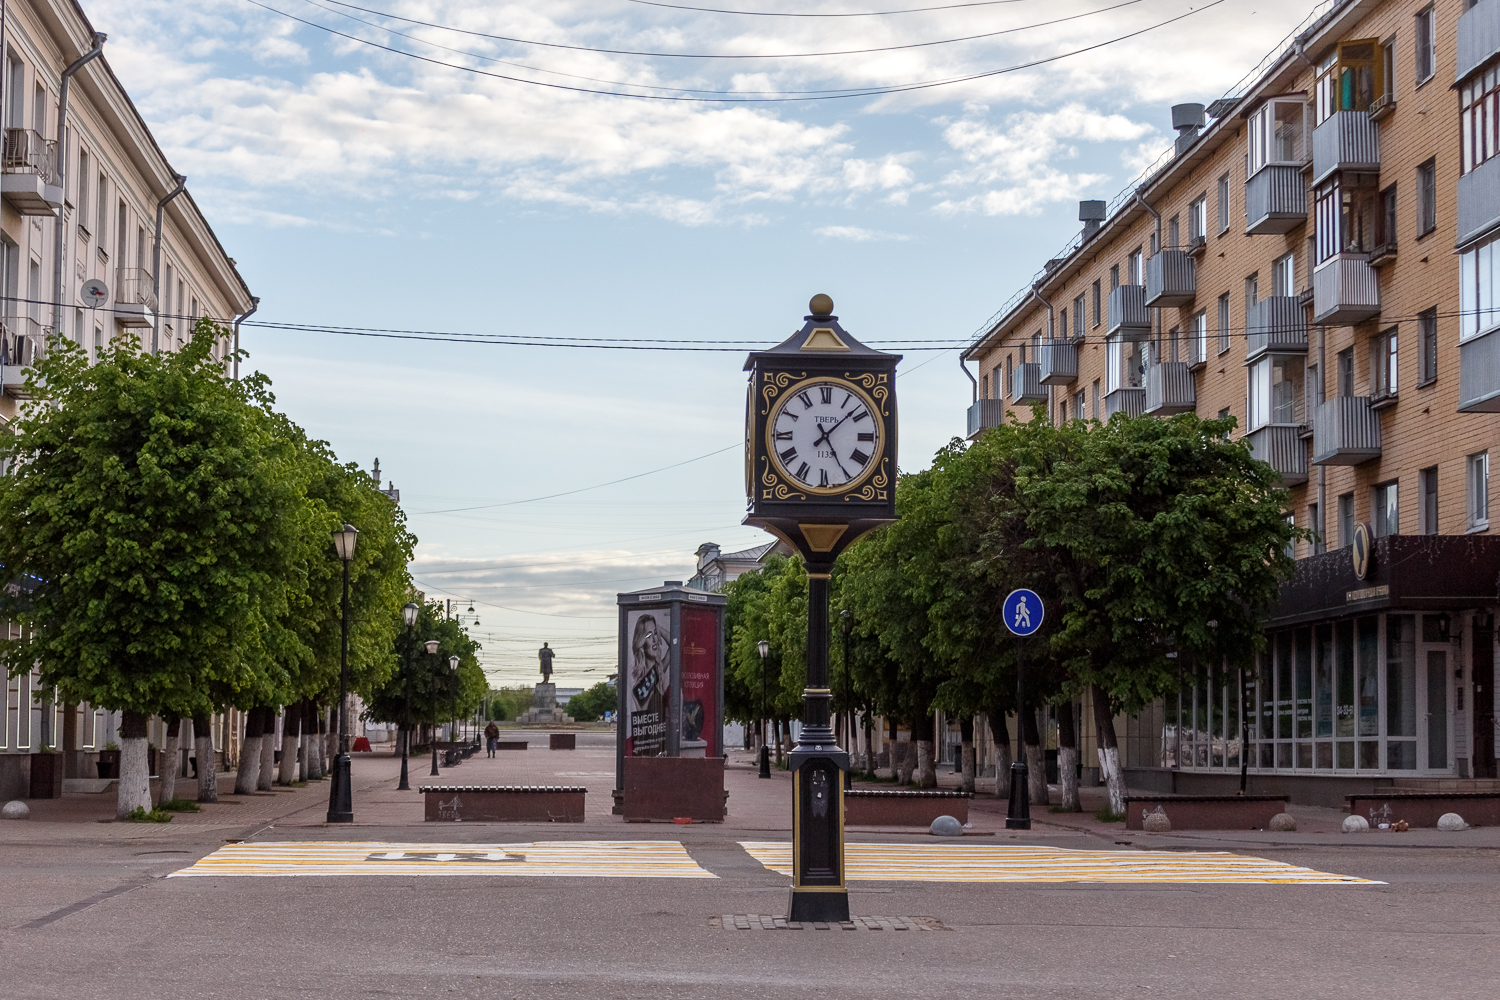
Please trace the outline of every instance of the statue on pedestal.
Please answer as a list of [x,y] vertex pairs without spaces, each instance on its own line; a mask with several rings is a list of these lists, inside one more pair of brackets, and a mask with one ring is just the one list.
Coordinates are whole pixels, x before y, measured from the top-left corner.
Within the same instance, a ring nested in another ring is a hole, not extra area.
[[549,647],[546,641],[543,646],[538,652],[540,664],[540,671],[544,679],[543,683],[550,683],[550,677],[553,670],[552,664],[555,653]]

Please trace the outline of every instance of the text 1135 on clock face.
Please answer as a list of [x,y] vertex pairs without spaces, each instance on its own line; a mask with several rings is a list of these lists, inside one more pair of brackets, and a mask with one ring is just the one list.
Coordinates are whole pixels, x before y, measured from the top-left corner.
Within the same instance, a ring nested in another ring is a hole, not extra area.
[[811,379],[791,386],[769,415],[766,430],[768,449],[775,464],[783,474],[814,493],[837,493],[852,487],[876,469],[883,444],[881,418],[867,395],[849,382],[831,379]]

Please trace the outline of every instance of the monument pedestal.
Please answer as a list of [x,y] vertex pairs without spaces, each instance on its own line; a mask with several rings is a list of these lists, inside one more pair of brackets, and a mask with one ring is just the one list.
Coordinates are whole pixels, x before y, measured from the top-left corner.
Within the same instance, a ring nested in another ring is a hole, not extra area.
[[532,706],[515,721],[521,724],[542,725],[571,724],[575,721],[556,705],[556,685],[549,682],[536,683]]

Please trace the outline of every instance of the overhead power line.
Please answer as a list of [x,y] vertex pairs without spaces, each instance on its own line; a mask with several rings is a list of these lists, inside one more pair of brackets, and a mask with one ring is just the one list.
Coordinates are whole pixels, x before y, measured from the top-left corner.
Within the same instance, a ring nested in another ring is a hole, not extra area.
[[663,3],[652,0],[625,0],[629,2],[645,6],[687,11],[742,16],[798,18],[846,18],[875,17],[1005,5],[1032,1],[1028,0],[978,0],[974,2],[882,11],[852,12],[790,12],[734,10]]

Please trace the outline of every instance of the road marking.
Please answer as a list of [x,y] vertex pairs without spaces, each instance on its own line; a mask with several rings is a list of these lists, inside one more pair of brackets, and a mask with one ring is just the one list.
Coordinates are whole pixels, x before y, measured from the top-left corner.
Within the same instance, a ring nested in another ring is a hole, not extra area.
[[554,841],[498,844],[458,844],[359,842],[281,842],[230,844],[168,877],[369,875],[464,875],[618,878],[717,878],[690,857],[680,842],[671,841]]
[[[851,881],[1011,882],[1190,883],[1357,884],[1385,884],[1357,877],[1327,873],[1265,859],[1226,852],[1098,851],[1043,847],[954,844],[847,844],[846,849],[846,878]],[[755,860],[783,875],[792,875],[791,842],[741,841],[741,845]]]

